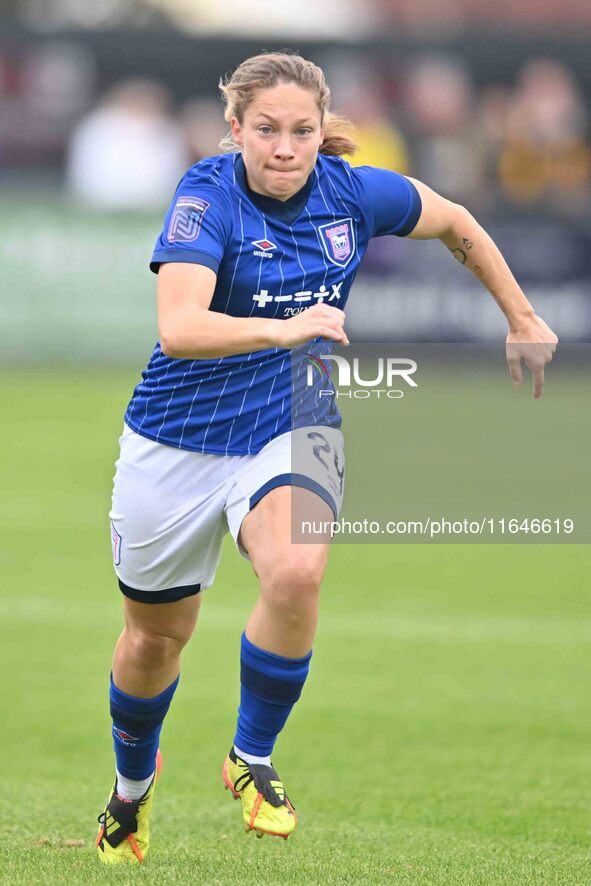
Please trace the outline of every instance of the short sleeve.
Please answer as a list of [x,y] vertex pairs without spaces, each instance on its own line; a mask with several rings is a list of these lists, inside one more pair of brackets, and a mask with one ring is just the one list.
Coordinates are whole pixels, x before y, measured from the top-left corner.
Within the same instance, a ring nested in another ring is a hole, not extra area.
[[370,226],[370,236],[376,237],[387,235],[406,236],[412,232],[420,217],[422,209],[421,198],[415,186],[404,176],[389,170],[367,166],[351,168],[351,173],[356,184],[362,209]]
[[168,262],[186,262],[204,265],[217,272],[230,237],[232,225],[232,209],[229,197],[222,187],[206,180],[192,168],[181,180],[167,213],[150,262],[150,269],[157,274],[161,264]]

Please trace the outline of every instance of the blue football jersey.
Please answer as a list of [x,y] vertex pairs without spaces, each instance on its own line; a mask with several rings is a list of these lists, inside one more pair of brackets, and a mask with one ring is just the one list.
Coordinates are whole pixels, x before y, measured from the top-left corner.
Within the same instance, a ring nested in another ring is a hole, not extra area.
[[[165,262],[191,262],[208,266],[218,275],[210,310],[238,317],[289,318],[315,304],[324,303],[343,309],[370,238],[391,234],[404,237],[414,229],[422,209],[417,189],[403,175],[373,167],[352,167],[342,158],[320,155],[304,189],[285,202],[251,192],[247,182],[241,153],[206,158],[192,167],[182,179],[168,211],[149,266],[155,272]],[[306,424],[340,426],[340,417],[333,398],[321,398],[319,402],[294,404],[291,351],[277,348],[212,359],[176,359],[164,355],[158,342],[127,409],[125,421],[134,431],[154,441],[182,449],[224,455],[252,454],[261,450],[271,439],[292,429],[299,413]]]

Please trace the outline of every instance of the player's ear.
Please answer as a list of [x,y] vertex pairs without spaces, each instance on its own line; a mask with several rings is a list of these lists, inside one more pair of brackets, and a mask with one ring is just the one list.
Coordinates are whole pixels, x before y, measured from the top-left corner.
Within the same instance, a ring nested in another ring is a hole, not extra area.
[[242,128],[237,118],[238,117],[233,116],[230,121],[232,137],[235,143],[242,146],[243,144]]

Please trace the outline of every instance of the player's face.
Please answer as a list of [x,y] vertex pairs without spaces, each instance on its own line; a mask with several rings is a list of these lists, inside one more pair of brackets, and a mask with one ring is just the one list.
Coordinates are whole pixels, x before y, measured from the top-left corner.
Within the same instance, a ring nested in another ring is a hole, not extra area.
[[318,150],[324,138],[321,122],[321,115],[313,93],[293,83],[288,83],[257,91],[245,112],[242,124],[233,116],[231,123],[233,138],[241,147],[249,185],[255,192],[284,201],[299,191],[304,185],[316,163]]

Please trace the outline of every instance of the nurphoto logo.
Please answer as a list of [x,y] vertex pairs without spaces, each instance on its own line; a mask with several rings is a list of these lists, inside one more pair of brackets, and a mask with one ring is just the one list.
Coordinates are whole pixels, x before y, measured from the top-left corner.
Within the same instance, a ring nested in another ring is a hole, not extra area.
[[[405,391],[393,386],[402,382],[412,388],[418,387],[418,383],[411,377],[417,370],[417,362],[409,358],[379,357],[371,370],[367,365],[362,370],[359,357],[355,357],[350,360],[344,356],[329,354],[317,357],[307,352],[307,387],[313,386],[318,379],[326,386],[318,391],[319,398],[326,397],[364,399],[372,397],[394,399],[401,399]],[[332,361],[336,369],[337,376],[335,385],[326,361]]]

